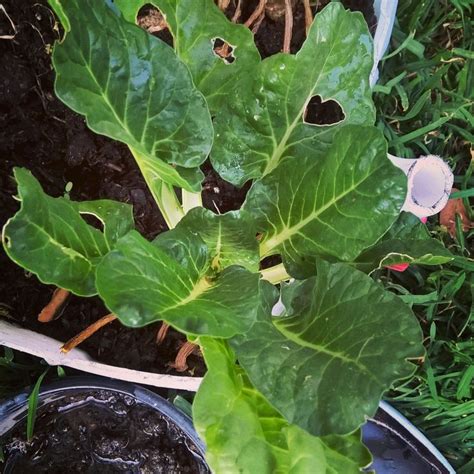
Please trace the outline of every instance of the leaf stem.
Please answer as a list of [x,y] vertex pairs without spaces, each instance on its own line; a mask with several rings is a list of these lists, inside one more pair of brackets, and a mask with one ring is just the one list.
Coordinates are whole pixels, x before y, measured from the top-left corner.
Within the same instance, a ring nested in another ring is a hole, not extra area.
[[170,229],[174,228],[184,216],[185,214],[181,205],[172,186],[162,181],[158,184],[155,180],[154,184],[157,189],[157,192],[154,196],[156,202],[167,224]]
[[156,172],[148,169],[140,158],[140,154],[129,146],[131,152],[137,163],[149,189],[169,228],[171,229],[175,227],[185,214],[181,205],[175,193],[172,185],[164,182]]
[[183,210],[185,214],[190,210],[196,207],[201,207],[203,206],[202,197],[201,193],[193,193],[188,191],[184,189],[182,189],[182,203]]
[[291,278],[288,274],[282,263],[279,264],[260,271],[262,279],[266,280],[273,284],[277,284],[290,279]]

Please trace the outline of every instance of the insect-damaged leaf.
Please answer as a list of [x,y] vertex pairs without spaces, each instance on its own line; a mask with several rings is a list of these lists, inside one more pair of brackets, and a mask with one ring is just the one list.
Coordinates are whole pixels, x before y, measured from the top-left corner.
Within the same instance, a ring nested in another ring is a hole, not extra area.
[[296,55],[278,54],[265,59],[252,73],[253,83],[249,85],[247,78],[240,84],[234,96],[225,103],[215,118],[216,137],[211,158],[214,167],[224,179],[236,185],[241,185],[251,178],[258,178],[274,170],[283,158],[289,156],[293,158],[294,167],[301,167],[299,160],[305,157],[316,159],[332,139],[334,132],[341,125],[317,126],[305,123],[305,111],[312,98],[320,96],[323,101],[334,100],[343,108],[344,124],[373,124],[375,118],[368,78],[373,64],[371,35],[361,14],[347,11],[339,3],[332,3],[317,15],[302,49]]
[[[44,193],[39,183],[28,170],[15,168],[14,172],[18,185],[18,191],[22,209],[5,225],[3,232],[3,241],[5,250],[9,257],[24,268],[36,274],[42,282],[55,285],[82,296],[90,296],[96,293],[95,284],[95,268],[101,259],[110,249],[117,239],[133,228],[133,220],[131,206],[111,201],[102,200],[94,202],[74,202],[64,198],[53,198]],[[104,224],[104,233],[86,223],[80,214],[93,214]]]
[[[199,189],[203,175],[197,167],[205,160],[210,150],[213,138],[212,124],[205,99],[195,87],[188,69],[166,44],[123,19],[114,5],[104,0],[65,0],[60,3],[60,18],[67,18],[70,28],[63,41],[54,46],[53,61],[56,72],[55,90],[58,97],[74,110],[86,116],[89,127],[96,132],[126,143],[133,151],[142,170],[162,179],[171,184],[181,186],[191,191]],[[53,8],[58,8],[58,2],[53,2]]]
[[243,266],[249,270],[257,272],[259,268],[259,252],[253,220],[244,212],[233,211],[218,215],[209,210],[199,207],[190,210],[177,226],[181,230],[199,235],[207,245],[212,261],[211,266],[217,270],[233,265]]
[[256,219],[258,230],[264,233],[261,243],[262,255],[279,252],[284,256],[287,267],[307,276],[311,270],[303,258],[321,255],[351,261],[363,250],[376,242],[396,219],[405,198],[406,180],[403,173],[392,164],[386,155],[386,143],[381,132],[372,127],[345,126],[337,133],[334,143],[325,155],[315,160],[311,157],[299,158],[297,167],[293,160],[287,159],[274,171],[254,184],[248,194],[243,208]]
[[207,100],[212,113],[217,112],[225,100],[232,100],[231,93],[237,81],[249,76],[260,61],[260,56],[253,40],[253,35],[249,29],[242,25],[232,23],[219,9],[212,0],[117,0],[117,4],[129,21],[135,22],[138,11],[144,4],[151,4],[157,7],[165,17],[174,40],[174,47],[177,55],[189,68],[197,88],[203,93]]
[[239,336],[230,340],[240,362],[253,384],[287,420],[315,435],[340,434],[350,433],[361,425],[366,417],[374,415],[383,392],[396,380],[411,375],[416,367],[405,359],[423,356],[422,335],[417,320],[411,311],[397,296],[385,291],[366,275],[341,262],[333,265],[319,260],[317,267],[317,276],[285,287],[282,297],[286,310],[285,316],[271,319],[271,306],[262,305],[256,322],[244,337]]
[[193,403],[193,420],[199,435],[206,441],[206,458],[213,472],[225,474],[241,473],[278,474],[326,474],[330,472],[349,474],[356,474],[370,462],[370,455],[360,440],[360,431],[345,437],[331,436],[320,438],[311,435],[294,425],[287,422],[250,383],[244,371],[235,364],[235,356],[224,341],[200,337],[199,342],[202,348],[208,370]]
[[127,326],[140,327],[158,320],[163,320],[186,333],[194,335],[211,335],[217,337],[228,337],[245,332],[254,322],[259,299],[258,274],[251,273],[241,267],[231,266],[216,275],[210,272],[210,257],[208,248],[200,237],[194,234],[175,229],[159,235],[154,243],[149,242],[134,231],[121,238],[113,251],[108,254],[97,268],[97,286],[99,294],[109,308]]
[[408,264],[431,265],[440,265],[449,262],[454,259],[454,255],[446,249],[442,243],[433,238],[428,239],[418,240],[403,239],[405,240],[394,239],[384,240],[378,243],[361,253],[353,263],[360,271],[369,272],[374,269],[393,265]]

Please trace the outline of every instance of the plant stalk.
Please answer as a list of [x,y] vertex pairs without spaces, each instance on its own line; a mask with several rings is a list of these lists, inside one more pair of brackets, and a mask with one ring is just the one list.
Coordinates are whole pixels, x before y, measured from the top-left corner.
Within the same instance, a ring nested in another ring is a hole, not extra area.
[[129,147],[138,165],[148,187],[169,228],[171,229],[175,227],[185,214],[181,205],[172,186],[162,180],[156,172],[147,168],[143,159],[140,158],[140,154],[130,147]]
[[262,278],[263,279],[273,284],[278,284],[291,278],[286,271],[283,264],[281,263],[279,264],[260,271]]
[[186,190],[182,188],[182,206],[185,215],[190,210],[196,207],[203,207],[202,197],[201,193],[193,193]]

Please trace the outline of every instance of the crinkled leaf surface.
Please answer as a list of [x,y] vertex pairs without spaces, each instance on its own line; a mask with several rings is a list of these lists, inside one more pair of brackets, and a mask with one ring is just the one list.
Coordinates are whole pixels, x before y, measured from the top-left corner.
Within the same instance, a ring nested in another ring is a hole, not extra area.
[[360,441],[360,432],[344,437],[335,436],[318,438],[287,422],[250,383],[243,370],[235,365],[235,356],[224,341],[207,338],[199,338],[208,370],[193,403],[193,418],[196,429],[207,445],[206,458],[213,472],[227,474],[237,473],[252,474],[323,474],[334,473],[355,474],[370,462],[370,455]]
[[[103,200],[95,202],[74,202],[64,198],[53,198],[44,193],[39,183],[29,171],[16,167],[14,171],[18,186],[18,192],[21,203],[21,209],[13,218],[8,221],[3,230],[3,241],[6,254],[19,265],[37,275],[42,282],[55,285],[82,296],[90,296],[95,294],[95,267],[118,238],[134,226],[130,205]],[[80,213],[94,214],[104,223],[104,233],[86,223]]]
[[390,226],[397,217],[405,198],[406,188],[406,179],[402,172],[394,166],[386,156],[386,143],[381,132],[372,127],[345,126],[337,134],[334,143],[325,156],[315,161],[310,157],[299,158],[297,167],[293,160],[286,160],[270,174],[254,184],[248,194],[243,208],[257,220],[257,229],[264,233],[261,243],[261,251],[263,255],[279,252],[284,256],[287,267],[294,276],[309,276],[312,267],[305,262],[304,258],[320,255],[351,261],[364,249],[375,243]]
[[57,0],[52,4],[62,19],[67,18],[70,28],[63,41],[54,47],[53,62],[56,72],[55,90],[58,96],[72,109],[86,116],[89,127],[96,132],[126,143],[141,159],[140,166],[157,173],[167,182],[197,191],[202,174],[197,168],[206,158],[212,145],[213,131],[210,116],[205,99],[195,87],[188,69],[166,44],[123,19],[115,6],[104,0]]
[[381,242],[366,250],[355,260],[355,267],[364,272],[369,272],[374,269],[393,265],[397,265],[406,263],[410,264],[429,265],[440,265],[448,262],[454,259],[454,255],[446,249],[442,243],[435,239],[412,240],[408,239],[400,240],[398,239],[382,240]]
[[246,213],[233,211],[218,215],[202,207],[198,207],[190,210],[178,225],[178,229],[199,235],[207,245],[212,261],[212,267],[217,270],[233,265],[239,265],[246,268],[250,271],[257,272],[259,268],[259,252],[253,220]]
[[[128,20],[134,22],[139,8],[146,4],[153,4],[165,15],[167,23],[173,36],[176,54],[189,68],[197,87],[207,99],[211,112],[215,113],[226,100],[233,100],[230,94],[238,80],[247,79],[260,62],[260,56],[253,40],[253,35],[249,29],[242,25],[232,23],[215,4],[213,0],[119,0],[117,4]],[[216,38],[228,43],[232,48],[230,59],[226,60],[213,51]]]
[[217,275],[209,275],[209,252],[203,240],[198,236],[176,230],[161,234],[154,243],[149,242],[133,230],[118,241],[113,251],[108,254],[97,268],[97,286],[99,294],[110,310],[116,314],[125,326],[140,327],[158,320],[163,320],[185,333],[193,335],[211,335],[217,337],[229,337],[246,331],[255,320],[259,294],[258,284],[259,276],[237,266],[230,266]]
[[317,158],[332,139],[334,133],[341,125],[319,126],[306,123],[304,119],[306,108],[312,97],[319,95],[323,101],[336,100],[342,108],[345,116],[343,124],[373,124],[375,116],[368,79],[373,63],[371,35],[361,14],[347,11],[339,3],[332,3],[316,16],[303,47],[296,55],[278,54],[265,59],[252,74],[255,79],[251,86],[244,80],[233,98],[225,103],[215,119],[216,137],[211,158],[214,167],[224,179],[236,185],[241,185],[250,179],[260,177],[275,169],[283,158],[289,156],[293,158],[293,167],[302,167],[300,160],[305,157]]
[[402,240],[405,239],[413,240],[432,239],[426,225],[416,216],[408,212],[402,211],[397,219],[383,237],[383,240],[396,239]]
[[236,351],[238,359],[254,385],[287,420],[315,435],[350,433],[361,425],[366,417],[374,415],[383,392],[396,380],[411,375],[416,367],[405,359],[423,355],[422,336],[417,320],[411,311],[397,296],[385,291],[365,274],[343,263],[331,264],[318,260],[317,276],[289,285],[283,294],[283,302],[287,310],[285,317],[271,319],[269,308],[263,305],[256,323],[245,336],[233,338],[231,343]]

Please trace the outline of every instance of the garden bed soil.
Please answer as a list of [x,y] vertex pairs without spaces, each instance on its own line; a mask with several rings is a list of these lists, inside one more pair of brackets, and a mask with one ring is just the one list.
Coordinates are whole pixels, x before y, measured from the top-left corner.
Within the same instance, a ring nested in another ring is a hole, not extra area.
[[[18,210],[18,202],[12,198],[16,193],[16,186],[12,176],[12,167],[17,166],[28,168],[39,180],[47,193],[54,196],[64,195],[67,183],[72,183],[70,197],[74,200],[112,199],[132,204],[138,230],[149,239],[166,230],[166,225],[155,204],[135,163],[126,146],[90,131],[81,116],[74,113],[55,97],[53,85],[54,79],[50,54],[53,45],[60,35],[60,28],[45,0],[3,0],[2,4],[7,14],[0,10],[0,36],[14,36],[10,39],[0,39],[0,184],[0,226]],[[0,253],[0,316],[16,322],[23,326],[62,341],[67,340],[109,312],[98,297],[82,298],[71,296],[63,308],[60,317],[48,324],[38,323],[37,316],[50,299],[54,288],[40,283],[34,275],[29,274],[10,261],[2,249]],[[177,373],[170,366],[186,337],[171,329],[163,344],[158,346],[154,341],[161,322],[141,329],[127,329],[115,320],[79,346],[98,361],[127,368],[162,373]],[[249,186],[238,189],[220,179],[207,162],[202,166],[206,176],[204,183],[203,199],[205,207],[222,212],[239,208],[244,199]],[[281,51],[284,28],[284,17],[274,21],[267,18],[261,24],[256,36],[256,42],[263,57]],[[304,39],[304,12],[301,1],[295,6],[292,52],[296,51]],[[370,0],[346,0],[347,6],[363,11],[369,25],[375,27],[374,15]],[[199,355],[192,355],[188,360],[189,370],[184,374],[202,376],[206,369]],[[244,2],[242,20],[248,17],[258,1]],[[331,122],[330,112],[321,108],[318,113]],[[320,1],[320,7],[328,2]]]
[[42,406],[38,411],[34,435],[30,441],[26,440],[26,421],[21,423],[1,441],[6,457],[6,472],[21,474],[29,472],[55,474],[63,473],[66,465],[68,470],[75,473],[111,473],[126,472],[130,473],[197,474],[207,474],[209,471],[199,454],[199,450],[185,434],[169,419],[157,411],[129,396],[118,392],[97,389],[68,395]]

